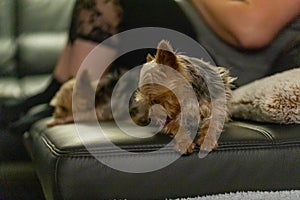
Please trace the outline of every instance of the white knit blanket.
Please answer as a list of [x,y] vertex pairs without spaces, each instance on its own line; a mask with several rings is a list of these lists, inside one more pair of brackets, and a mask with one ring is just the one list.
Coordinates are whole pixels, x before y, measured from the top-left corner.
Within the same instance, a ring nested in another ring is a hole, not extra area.
[[300,200],[300,190],[294,190],[292,191],[286,191],[266,192],[245,192],[229,193],[216,195],[212,195],[199,197],[188,198],[176,199],[179,200]]

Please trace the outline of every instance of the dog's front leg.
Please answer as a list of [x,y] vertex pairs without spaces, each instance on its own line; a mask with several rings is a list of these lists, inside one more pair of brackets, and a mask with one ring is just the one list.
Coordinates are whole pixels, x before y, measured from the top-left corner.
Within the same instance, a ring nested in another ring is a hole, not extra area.
[[183,129],[180,129],[175,136],[175,150],[182,154],[191,154],[193,151],[195,147],[195,143],[194,145],[193,141],[187,131]]
[[94,111],[85,111],[87,112],[82,112],[74,114],[72,115],[75,115],[76,122],[94,122],[98,121],[97,117],[95,113],[92,112]]
[[181,127],[178,121],[179,120],[172,120],[164,127],[163,132],[167,134],[169,134],[173,136],[175,140],[175,145],[174,149],[181,154],[191,154],[193,151],[195,147],[195,145],[192,140],[188,131]]
[[59,125],[67,124],[69,123],[73,123],[74,121],[73,116],[67,116],[69,117],[60,118],[56,118],[54,117],[48,121],[47,121],[46,125],[47,123],[47,127],[50,127],[48,128],[53,127]]
[[223,130],[221,129],[220,131],[220,124],[219,124],[216,122],[211,124],[211,118],[206,118],[200,128],[199,133],[199,137],[197,140],[197,145],[199,145],[201,150],[209,152],[212,150],[217,148],[218,147],[217,138],[217,134]]

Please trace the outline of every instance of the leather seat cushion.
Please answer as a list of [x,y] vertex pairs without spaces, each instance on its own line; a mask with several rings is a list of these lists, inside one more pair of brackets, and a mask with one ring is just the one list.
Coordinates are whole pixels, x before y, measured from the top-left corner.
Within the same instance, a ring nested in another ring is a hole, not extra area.
[[[126,152],[117,151],[109,146],[105,139],[89,133],[97,133],[99,127],[95,124],[80,124],[76,127],[72,124],[59,126],[48,129],[45,124],[48,119],[37,122],[25,137],[26,145],[35,163],[42,186],[47,199],[117,199],[121,198],[138,199],[144,198],[151,199],[173,198],[238,191],[259,190],[279,190],[296,189],[300,187],[300,172],[297,167],[300,163],[299,159],[300,147],[299,125],[292,125],[288,126],[237,121],[229,123],[219,140],[219,148],[200,160],[196,152],[188,156],[184,156],[167,166],[155,171],[144,173],[132,173],[124,172],[108,167],[104,162],[112,161],[124,166],[135,167],[132,163],[138,163],[144,159],[159,163],[177,154],[171,147],[157,153],[149,154],[165,146],[171,139],[167,136],[157,134],[151,137],[140,139],[125,134],[113,123],[101,123],[102,128],[107,134],[107,138]],[[136,128],[131,128],[132,133],[137,132]],[[145,129],[144,135],[152,131]],[[77,130],[86,130],[78,134]],[[83,137],[87,133],[88,137]],[[132,152],[136,153],[133,157]]]

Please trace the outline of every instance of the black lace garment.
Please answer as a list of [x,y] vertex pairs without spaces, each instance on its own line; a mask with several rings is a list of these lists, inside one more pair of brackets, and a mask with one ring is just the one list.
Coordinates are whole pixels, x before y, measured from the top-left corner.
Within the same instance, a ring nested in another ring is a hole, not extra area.
[[76,38],[81,38],[94,41],[99,43],[106,39],[114,34],[118,33],[120,24],[122,20],[123,14],[123,10],[121,6],[117,0],[77,0],[73,12],[71,25],[69,33],[69,38],[72,43]]
[[160,27],[172,29],[183,33],[193,38],[197,38],[192,26],[184,13],[174,0],[98,0],[77,0],[73,12],[71,25],[69,33],[69,38],[72,42],[77,38],[81,38],[94,41],[99,43],[118,32],[141,27]]
[[[196,34],[189,20],[177,3],[173,0],[77,0],[74,8],[71,25],[69,33],[69,39],[71,43],[78,38],[93,41],[99,43],[113,35],[122,31],[143,27],[156,27],[167,28],[181,32],[195,39],[196,38]],[[145,49],[141,50],[137,50],[126,54],[126,56],[122,56],[118,61],[121,65],[126,67],[135,65],[139,65],[145,62],[147,53],[154,53],[153,49]],[[121,44],[111,44],[112,47],[116,47]]]

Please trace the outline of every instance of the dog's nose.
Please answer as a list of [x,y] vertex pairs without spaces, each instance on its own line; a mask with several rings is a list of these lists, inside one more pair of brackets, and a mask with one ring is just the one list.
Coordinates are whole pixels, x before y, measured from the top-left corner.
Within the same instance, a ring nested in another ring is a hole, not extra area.
[[131,117],[135,117],[138,113],[138,109],[135,107],[131,107],[129,108],[129,112],[131,116]]
[[143,126],[147,126],[151,121],[151,119],[147,117],[143,117],[139,119],[137,123],[138,125]]

